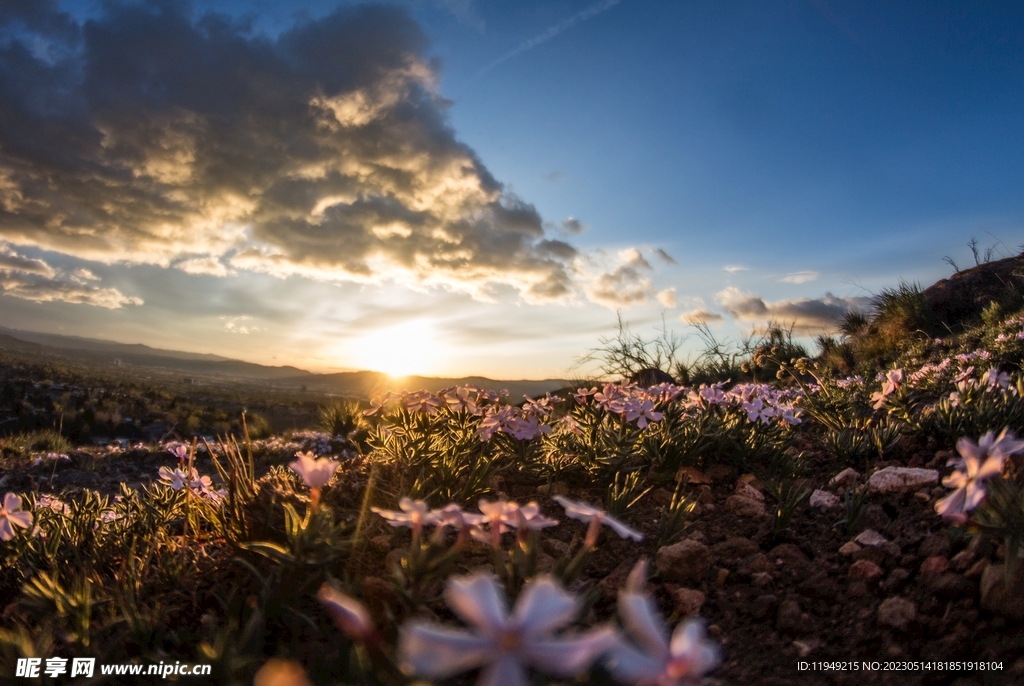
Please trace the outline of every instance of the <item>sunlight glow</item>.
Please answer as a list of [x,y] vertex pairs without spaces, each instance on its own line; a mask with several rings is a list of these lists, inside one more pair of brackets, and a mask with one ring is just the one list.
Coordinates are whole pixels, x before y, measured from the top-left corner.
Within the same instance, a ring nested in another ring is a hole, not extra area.
[[440,345],[436,339],[433,323],[427,320],[415,320],[372,332],[357,340],[350,348],[354,357],[351,363],[359,368],[383,372],[394,377],[402,377],[417,374],[430,374],[441,353]]

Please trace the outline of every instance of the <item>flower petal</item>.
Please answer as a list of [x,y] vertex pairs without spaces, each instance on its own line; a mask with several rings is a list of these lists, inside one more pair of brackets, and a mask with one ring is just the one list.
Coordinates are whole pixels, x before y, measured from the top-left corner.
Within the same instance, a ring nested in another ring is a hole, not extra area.
[[653,600],[646,594],[626,592],[620,592],[618,599],[618,607],[620,618],[630,637],[654,659],[664,661],[668,659],[669,651],[669,639],[662,619]]
[[963,507],[964,512],[970,511],[978,507],[985,498],[987,494],[986,490],[981,483],[974,481],[965,488],[966,495]]
[[575,598],[549,577],[543,577],[530,582],[526,585],[517,601],[512,618],[513,625],[527,634],[538,635],[548,634],[570,622],[579,609]]
[[611,528],[622,538],[629,538],[637,542],[643,540],[643,535],[620,521],[605,513],[602,517],[603,523],[607,525]]
[[476,682],[476,686],[529,686],[530,682],[527,677],[525,668],[518,660],[510,656],[504,656],[485,668]]
[[944,498],[936,502],[934,506],[937,513],[945,518],[949,518],[961,514],[964,510],[964,503],[966,499],[966,486],[956,490]]
[[536,639],[525,635],[521,652],[526,662],[547,674],[566,678],[576,676],[588,668],[596,658],[614,646],[618,640],[616,632],[609,626],[593,629],[581,634],[568,637]]
[[10,541],[14,536],[14,531],[7,517],[0,517],[0,541]]
[[606,666],[615,679],[627,684],[654,684],[663,676],[666,664],[664,660],[659,660],[637,650],[622,639],[612,646],[605,661]]
[[718,664],[719,656],[717,646],[704,640],[704,634],[703,621],[692,619],[683,622],[677,627],[673,634],[670,647],[672,659],[684,658],[694,665],[694,673],[699,676],[708,671]]
[[21,508],[22,502],[22,498],[18,495],[9,491],[4,497],[4,503],[3,507],[8,513],[22,509]]
[[399,667],[408,674],[430,679],[442,679],[483,665],[493,660],[497,654],[493,643],[488,639],[459,630],[414,620],[406,623],[401,629],[398,644]]
[[8,512],[6,519],[12,523],[24,528],[29,528],[32,523],[32,513],[25,511],[16,511],[14,512]]
[[444,593],[445,600],[449,606],[461,619],[474,626],[492,633],[504,628],[507,623],[507,609],[501,592],[493,576],[484,574],[473,575],[450,578]]
[[977,481],[991,478],[1001,474],[1006,457],[1005,455],[997,454],[993,454],[980,466],[974,477]]

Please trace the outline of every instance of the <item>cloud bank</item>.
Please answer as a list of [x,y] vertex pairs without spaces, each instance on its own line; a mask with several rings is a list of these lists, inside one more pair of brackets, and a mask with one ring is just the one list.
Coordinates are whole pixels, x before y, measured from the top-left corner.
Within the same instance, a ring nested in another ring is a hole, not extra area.
[[[81,25],[57,10],[55,2],[9,3],[0,8],[0,240],[104,263],[151,264],[222,277],[241,270],[333,281],[395,281],[417,286],[438,285],[483,298],[497,284],[509,285],[531,302],[564,298],[573,292],[574,246],[547,237],[537,209],[505,190],[447,124],[445,100],[437,93],[437,65],[426,59],[427,37],[402,9],[377,6],[343,7],[323,19],[301,22],[275,39],[250,33],[246,25],[219,15],[191,16],[183,3],[166,0],[133,5],[107,4],[101,17]],[[96,300],[99,292],[65,279],[60,291],[42,266],[25,263],[18,268],[5,253],[5,292],[35,299]],[[603,276],[590,290],[601,303],[640,299],[645,261]],[[106,307],[135,302],[107,288]]]
[[871,299],[863,297],[837,297],[830,293],[818,298],[801,298],[767,302],[759,295],[743,292],[733,286],[716,293],[715,300],[726,312],[737,320],[748,321],[763,321],[774,320],[785,325],[793,324],[794,332],[805,335],[835,330],[839,321],[851,310],[866,311],[870,308]]
[[58,270],[40,259],[27,257],[16,252],[8,245],[0,243],[0,294],[37,302],[47,302],[60,301],[78,304],[86,304],[115,310],[126,305],[140,305],[144,302],[139,298],[126,296],[115,288],[102,288],[93,284],[99,279],[91,271],[81,268],[70,271]]

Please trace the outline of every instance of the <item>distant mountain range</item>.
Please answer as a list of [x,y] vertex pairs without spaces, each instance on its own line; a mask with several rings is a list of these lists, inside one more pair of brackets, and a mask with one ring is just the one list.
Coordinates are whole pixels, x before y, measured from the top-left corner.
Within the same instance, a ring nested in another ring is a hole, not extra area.
[[179,372],[184,375],[203,378],[211,381],[226,380],[263,381],[279,388],[299,388],[338,395],[368,398],[386,391],[418,390],[425,388],[434,392],[452,385],[473,385],[484,388],[509,390],[511,397],[516,400],[524,395],[536,396],[569,385],[569,381],[562,379],[524,380],[494,380],[483,377],[442,378],[418,376],[396,379],[380,372],[364,371],[318,374],[292,366],[269,366],[246,362],[216,355],[159,349],[140,344],[129,344],[82,337],[24,331],[0,326],[0,350],[32,354],[58,353],[68,358],[100,365],[115,365]]

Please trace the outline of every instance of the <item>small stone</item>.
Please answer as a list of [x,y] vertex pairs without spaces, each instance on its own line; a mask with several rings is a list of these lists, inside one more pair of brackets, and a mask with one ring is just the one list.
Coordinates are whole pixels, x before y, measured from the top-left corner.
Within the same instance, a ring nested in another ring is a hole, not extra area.
[[830,577],[827,571],[821,571],[811,576],[799,585],[799,589],[802,595],[814,598],[823,599],[834,599],[839,591],[836,584]]
[[928,469],[897,467],[887,467],[872,474],[868,481],[869,490],[876,493],[898,493],[914,491],[926,486],[937,484],[939,480],[939,474],[938,470]]
[[878,546],[888,542],[886,538],[877,532],[871,529],[867,529],[857,536],[854,540],[859,544],[866,546]]
[[728,577],[730,573],[728,569],[724,568],[719,568],[716,577],[715,584],[719,586],[724,586]]
[[710,637],[716,638],[721,635],[721,630],[720,626],[716,624],[711,624],[713,625],[708,626],[707,632]]
[[936,533],[928,536],[920,545],[918,551],[922,557],[939,556],[945,556],[949,554],[951,547],[948,537],[942,533]]
[[537,492],[542,495],[549,496],[564,495],[568,495],[568,486],[563,482],[555,482],[551,484],[544,484],[537,487]]
[[885,625],[898,629],[902,631],[916,618],[916,606],[912,601],[896,596],[885,599],[879,606],[877,614],[879,623]]
[[734,563],[760,551],[759,545],[751,539],[739,537],[731,537],[723,541],[712,546],[712,552],[715,557],[720,560],[727,563]]
[[974,561],[975,557],[974,553],[969,550],[963,550],[958,553],[950,560],[950,564],[953,569],[963,572],[970,568]]
[[853,563],[850,568],[849,573],[849,578],[864,580],[877,578],[883,574],[883,570],[876,564],[868,560],[861,559]]
[[741,561],[737,569],[738,574],[744,577],[749,577],[756,573],[761,573],[770,572],[773,566],[768,557],[762,553],[758,552],[748,557]]
[[676,611],[683,617],[694,615],[699,613],[705,601],[706,597],[704,593],[698,590],[687,588],[680,588],[671,593],[673,598]]
[[707,537],[703,532],[698,530],[699,531],[695,531],[687,536],[688,539],[696,541],[706,545],[707,541]]
[[974,596],[978,584],[962,575],[951,572],[941,574],[929,576],[925,581],[928,588],[941,598],[954,599]]
[[735,472],[731,467],[720,463],[709,466],[705,471],[705,474],[714,482],[722,482],[731,479]]
[[829,482],[829,486],[841,485],[848,482],[853,482],[860,478],[860,474],[852,468],[848,468],[843,470],[833,477]]
[[817,507],[823,509],[828,509],[837,506],[839,503],[839,497],[827,491],[817,489],[810,495],[809,504],[813,507]]
[[708,485],[712,484],[712,479],[708,477],[705,473],[693,467],[682,466],[677,471],[675,480],[685,485],[689,484],[694,485]]
[[555,557],[562,557],[568,554],[569,550],[569,545],[566,543],[557,539],[548,537],[541,537],[541,546],[544,552]]
[[655,567],[664,580],[695,584],[700,583],[710,566],[711,557],[709,548],[702,543],[691,539],[685,539],[675,544],[663,547],[657,551],[655,558]]
[[849,541],[840,547],[838,551],[841,555],[846,556],[851,556],[861,550],[861,546],[860,546],[854,541]]
[[704,505],[711,505],[714,498],[711,487],[705,485],[698,488],[697,500]]
[[748,484],[759,490],[762,486],[762,485],[755,475],[751,473],[742,474],[737,480],[736,486],[737,490],[742,485]]
[[900,585],[910,577],[910,571],[904,568],[898,567],[892,570],[886,580],[881,585],[884,590],[890,590]]
[[848,595],[851,597],[858,598],[867,597],[870,593],[867,584],[863,581],[857,580],[851,582],[848,589]]
[[773,585],[774,581],[772,575],[766,572],[759,572],[751,575],[751,583],[754,587],[761,588],[765,588]]
[[1024,565],[1018,565],[1014,575],[1007,584],[1005,564],[993,564],[986,568],[981,577],[981,604],[983,608],[1007,619],[1018,621],[1024,619]]
[[778,598],[774,595],[766,594],[757,597],[750,605],[750,611],[752,616],[756,619],[762,619],[775,613],[778,606]]
[[781,602],[779,605],[776,617],[776,629],[780,631],[799,631],[806,628],[803,622],[803,613],[797,601],[792,599],[788,599]]
[[770,550],[768,554],[769,559],[776,563],[791,569],[801,569],[808,565],[810,561],[807,556],[803,553],[799,547],[791,543],[783,543]]
[[741,495],[730,495],[725,502],[725,509],[741,517],[756,518],[763,517],[765,513],[765,508],[763,502]]
[[924,504],[930,502],[931,498],[930,494],[926,491],[921,490],[914,493],[914,497],[920,502]]
[[735,490],[735,495],[741,496],[760,502],[764,503],[764,495],[758,490],[746,482],[738,485]]
[[812,652],[821,646],[821,641],[818,639],[811,639],[806,641],[794,641],[792,645],[797,651],[799,657],[803,658],[808,656]]
[[923,575],[937,575],[946,572],[949,566],[949,561],[945,556],[939,555],[934,555],[927,558],[921,563],[919,571]]

